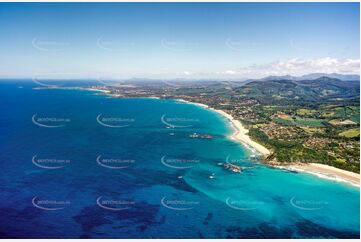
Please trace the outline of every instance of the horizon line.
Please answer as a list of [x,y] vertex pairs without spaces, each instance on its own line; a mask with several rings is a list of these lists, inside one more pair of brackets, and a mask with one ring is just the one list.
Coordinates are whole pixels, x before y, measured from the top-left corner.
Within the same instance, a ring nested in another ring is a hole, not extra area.
[[35,76],[29,77],[14,77],[16,76],[8,77],[1,77],[0,75],[0,80],[28,80],[30,81],[36,79],[46,80],[53,81],[93,81],[102,80],[104,79],[108,81],[125,81],[123,80],[129,81],[136,80],[159,81],[238,81],[257,80],[272,77],[279,78],[283,78],[289,77],[298,78],[309,75],[331,75],[354,76],[358,76],[360,80],[360,74],[352,73],[340,73],[334,72],[330,73],[312,72],[307,74],[299,75],[293,75],[289,74],[281,75],[267,75],[260,77],[243,77],[221,78],[214,78],[210,77],[204,78],[189,78],[191,77],[186,78],[182,77],[172,78],[160,78],[138,77],[119,78],[107,77],[33,77]]

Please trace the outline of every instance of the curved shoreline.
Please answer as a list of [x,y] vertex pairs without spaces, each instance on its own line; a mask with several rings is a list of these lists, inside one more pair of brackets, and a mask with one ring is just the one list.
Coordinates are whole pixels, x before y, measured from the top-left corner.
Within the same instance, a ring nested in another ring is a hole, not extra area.
[[354,186],[359,187],[360,187],[360,174],[344,170],[338,168],[323,164],[317,163],[295,163],[297,164],[293,164],[282,166],[275,166],[281,169],[285,169],[287,170],[307,173],[313,175],[314,175],[320,178],[334,181],[339,182],[347,183]]
[[212,108],[207,105],[199,103],[191,102],[181,99],[176,99],[176,101],[179,101],[184,103],[193,104],[199,106],[215,112],[219,114],[225,118],[230,122],[232,127],[235,131],[229,137],[233,140],[244,145],[248,148],[249,148],[253,151],[257,151],[259,153],[264,156],[267,156],[271,154],[271,151],[267,149],[267,148],[256,142],[251,139],[248,135],[248,130],[244,128],[244,127],[240,121],[235,119],[229,114],[222,110]]
[[[344,170],[338,168],[323,164],[317,163],[292,163],[285,165],[276,165],[266,164],[277,168],[282,169],[306,173],[316,176],[322,179],[332,180],[333,181],[346,183],[353,186],[360,187],[360,174]],[[229,114],[222,110],[215,109],[208,106],[208,105],[186,101],[181,99],[175,99],[178,101],[195,105],[200,106],[207,109],[215,112],[221,115],[229,121],[234,129],[234,133],[230,135],[230,138],[235,141],[244,145],[254,151],[258,152],[264,156],[271,154],[270,150],[254,141],[248,136],[248,130],[244,128],[240,121],[236,120]]]
[[[360,174],[358,173],[351,172],[327,165],[322,164],[318,163],[295,163],[297,164],[289,163],[291,164],[280,165],[276,165],[266,164],[280,169],[284,169],[289,170],[311,174],[323,179],[346,183],[353,186],[360,187]],[[231,139],[249,148],[254,151],[260,152],[264,157],[272,153],[265,147],[259,144],[251,139],[248,134],[248,130],[244,128],[240,121],[236,120],[229,114],[222,110],[212,108],[207,105],[199,103],[192,102],[181,99],[172,99],[184,103],[196,105],[201,107],[215,112],[221,115],[229,121],[234,130],[234,133],[230,135],[230,140]],[[113,97],[117,97],[110,94],[107,90],[97,89],[89,89],[82,89],[87,90],[102,92],[106,95]],[[162,98],[156,97],[150,97],[160,99]]]
[[227,119],[228,119],[235,131],[234,132],[230,137],[233,140],[243,144],[244,145],[248,146],[253,150],[255,150],[260,153],[264,156],[267,156],[271,154],[271,151],[267,149],[267,148],[256,142],[252,140],[248,134],[249,131],[246,129],[244,127],[241,123],[241,122],[235,119],[229,114],[221,110],[210,108],[209,109],[214,111],[221,115]]
[[[331,166],[323,164],[317,163],[302,163],[300,164],[291,164],[283,166],[273,166],[283,169],[292,170],[309,174],[314,175],[320,178],[349,184],[353,186],[360,187],[360,174],[344,170]],[[247,134],[248,130],[243,127],[240,121],[234,119],[231,115],[227,113],[222,110],[218,110],[208,107],[208,109],[212,110],[222,115],[228,119],[232,124],[235,129],[235,133],[231,135],[231,139],[241,143],[244,145],[248,145],[255,149],[260,153],[265,156],[269,155],[271,152],[266,148],[252,140]]]

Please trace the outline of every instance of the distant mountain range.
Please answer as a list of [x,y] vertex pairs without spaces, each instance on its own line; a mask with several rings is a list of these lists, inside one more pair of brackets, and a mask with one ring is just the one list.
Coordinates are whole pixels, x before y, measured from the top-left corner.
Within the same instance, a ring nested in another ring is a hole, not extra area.
[[342,81],[360,81],[360,76],[355,74],[346,74],[330,73],[332,74],[326,73],[312,73],[307,75],[297,76],[286,75],[282,76],[270,76],[259,79],[255,79],[249,80],[247,81],[253,81],[258,80],[262,81],[273,80],[291,80],[295,81],[304,80],[314,80],[323,77],[333,78],[338,79]]
[[337,101],[338,103],[347,102],[358,102],[360,94],[360,82],[352,80],[347,81],[343,81],[337,78],[332,78],[323,76],[316,79],[307,78],[309,79],[292,80],[288,75],[284,77],[271,77],[255,81],[251,81],[237,89],[241,95],[256,99],[262,103],[282,103],[284,104],[309,102],[324,102]]

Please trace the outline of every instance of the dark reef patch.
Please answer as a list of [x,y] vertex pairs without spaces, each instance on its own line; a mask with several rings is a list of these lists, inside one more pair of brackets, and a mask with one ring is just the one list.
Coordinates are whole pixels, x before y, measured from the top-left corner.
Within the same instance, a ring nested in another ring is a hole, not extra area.
[[336,230],[336,229],[329,228],[316,224],[309,220],[304,220],[302,221],[297,223],[296,226],[298,235],[303,238],[328,238],[349,239],[353,239],[360,238],[360,236],[358,232],[354,232],[350,231],[350,232]]
[[208,225],[210,221],[213,217],[213,213],[208,213],[206,217],[203,222],[204,225]]
[[116,223],[118,221],[125,221],[126,219],[127,228],[137,228],[138,231],[142,232],[146,230],[149,226],[154,225],[158,225],[165,222],[163,217],[158,221],[157,216],[160,206],[158,205],[154,205],[143,202],[140,202],[126,210],[115,211],[103,209],[98,206],[90,206],[85,208],[77,215],[72,218],[80,225],[85,235],[90,232],[95,228],[104,225]]
[[303,220],[297,223],[294,226],[290,226],[286,228],[280,228],[269,223],[263,223],[256,227],[243,229],[235,226],[225,228],[225,238],[236,239],[285,239],[318,238],[341,239],[354,239],[359,238],[359,234],[356,232],[351,232],[341,231],[334,229],[325,227],[314,223],[308,220]]
[[184,171],[169,171],[171,172],[157,170],[147,169],[142,169],[138,170],[127,171],[128,175],[132,175],[134,178],[132,186],[141,188],[148,187],[161,184],[170,186],[175,189],[184,191],[189,192],[196,193],[199,191],[191,187],[182,179],[177,178],[184,175]]

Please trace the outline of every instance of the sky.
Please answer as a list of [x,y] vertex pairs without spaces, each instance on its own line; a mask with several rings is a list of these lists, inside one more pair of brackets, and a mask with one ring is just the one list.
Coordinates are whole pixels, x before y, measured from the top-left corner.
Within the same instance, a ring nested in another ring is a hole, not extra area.
[[167,79],[239,79],[256,78],[272,75],[300,75],[317,72],[327,73],[360,74],[360,14],[359,3],[0,3],[0,78],[111,78],[115,79],[134,78]]

